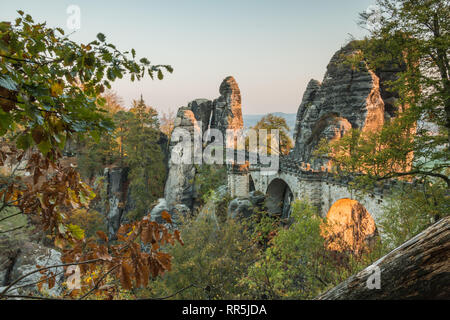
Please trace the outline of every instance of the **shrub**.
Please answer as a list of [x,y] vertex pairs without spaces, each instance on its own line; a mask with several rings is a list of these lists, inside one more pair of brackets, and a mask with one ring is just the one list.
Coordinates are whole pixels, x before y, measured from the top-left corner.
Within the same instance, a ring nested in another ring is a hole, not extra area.
[[245,287],[239,284],[240,279],[247,269],[256,258],[257,251],[255,247],[251,245],[247,232],[240,222],[229,218],[225,223],[219,225],[213,220],[203,216],[196,219],[184,221],[181,230],[184,246],[176,245],[168,250],[173,257],[173,266],[171,271],[151,284],[150,294],[154,297],[166,296],[192,285],[189,289],[179,293],[175,298],[180,299],[238,299],[246,296]]

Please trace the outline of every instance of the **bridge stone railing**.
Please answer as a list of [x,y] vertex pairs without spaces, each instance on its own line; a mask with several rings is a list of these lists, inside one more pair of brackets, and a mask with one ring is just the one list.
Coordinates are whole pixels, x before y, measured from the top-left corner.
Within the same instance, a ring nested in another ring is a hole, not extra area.
[[[278,173],[282,173],[295,176],[301,180],[312,181],[320,181],[345,186],[349,186],[350,182],[354,180],[359,174],[345,175],[339,175],[331,171],[323,165],[316,169],[314,164],[304,162],[294,158],[290,155],[280,155],[279,160],[279,166]],[[268,165],[264,165],[258,161],[257,163],[249,163],[250,156],[253,156],[257,159],[259,159],[258,155],[245,152],[245,156],[246,164],[242,165],[236,164],[228,164],[228,169],[230,174],[237,174],[241,175],[246,174],[250,171],[258,171],[269,166]],[[391,179],[385,181],[379,182],[370,193],[378,195],[384,195],[392,191],[393,188],[398,187],[415,185],[417,182],[411,182]],[[234,150],[236,159],[237,150]]]

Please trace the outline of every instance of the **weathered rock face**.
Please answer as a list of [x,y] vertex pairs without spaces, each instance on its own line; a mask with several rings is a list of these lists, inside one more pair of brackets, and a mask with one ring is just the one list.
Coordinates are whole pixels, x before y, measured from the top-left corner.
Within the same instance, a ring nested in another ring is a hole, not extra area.
[[243,122],[241,104],[241,97],[240,90],[234,78],[232,76],[225,78],[220,87],[220,94],[222,95],[213,102],[213,116],[211,120],[210,127],[219,129],[223,132],[228,129],[233,129],[238,130],[243,128]]
[[[4,239],[0,243],[0,291],[10,284],[24,275],[37,270],[36,265],[44,267],[61,264],[61,253],[55,250],[34,242],[26,241],[16,241]],[[21,294],[37,293],[37,288],[36,284],[40,279],[42,275],[38,272],[36,272],[16,283],[8,292],[8,294],[16,295]],[[55,286],[49,290],[46,283],[41,287],[51,296],[58,296],[62,291],[62,283],[64,279],[63,271],[63,267],[57,267],[52,269],[53,273],[58,275],[55,278]]]
[[395,98],[387,92],[384,85],[380,83],[380,76],[383,81],[391,79],[394,73],[386,71],[377,73],[367,69],[365,63],[361,62],[359,66],[355,69],[345,62],[345,57],[354,53],[351,43],[335,53],[327,67],[327,71],[321,84],[316,80],[310,80],[297,113],[296,125],[294,134],[295,146],[290,154],[296,158],[308,163],[312,162],[312,154],[318,143],[323,138],[329,140],[341,138],[344,134],[352,128],[357,128],[367,131],[378,130],[384,123],[385,119],[393,116]]
[[[189,208],[192,208],[193,202],[193,184],[196,171],[194,163],[174,163],[169,160],[169,170],[164,193],[167,207],[171,210],[175,207],[176,204],[183,204]],[[181,157],[182,150],[177,150],[177,144],[181,142],[185,138],[190,139],[191,143],[191,148],[190,152],[193,157],[194,151],[194,135],[196,132],[200,132],[200,127],[192,110],[187,107],[181,107],[178,111],[174,129],[171,140],[169,145],[170,155],[177,153]],[[200,103],[198,105],[197,100],[190,103],[190,106],[193,106],[201,108],[195,110],[203,110]],[[184,132],[188,133],[188,137],[178,136],[178,132]],[[204,116],[205,115],[199,111],[199,117]],[[198,152],[202,150],[195,150]],[[203,105],[208,103],[204,102]]]
[[[238,130],[243,128],[243,123],[241,107],[241,97],[238,85],[233,77],[228,77],[223,80],[219,90],[221,96],[212,101],[205,99],[196,99],[191,102],[185,107],[179,108],[174,124],[174,130],[172,135],[172,139],[169,144],[169,155],[176,151],[176,146],[182,139],[178,137],[175,133],[180,130],[184,130],[189,133],[192,147],[191,154],[201,155],[201,145],[196,145],[197,149],[194,149],[194,135],[196,131],[204,133],[207,129],[219,129],[224,135],[227,129],[233,129]],[[186,212],[186,208],[192,211],[194,204],[194,196],[195,192],[193,184],[196,172],[195,164],[176,164],[169,160],[169,167],[168,176],[165,187],[165,195],[166,205],[169,210],[173,211],[176,205],[184,205],[183,210],[178,211]]]
[[129,198],[128,181],[128,168],[106,168],[104,172],[106,186],[107,188],[107,206],[106,210],[108,237],[115,240],[115,236],[121,224],[124,215],[126,211],[126,204],[130,202],[126,200]]
[[[106,208],[99,208],[100,210],[104,210],[104,213],[107,218],[107,228],[109,239],[116,239],[116,234],[121,224],[123,224],[127,219],[127,213],[131,211],[135,208],[135,202],[130,191],[129,186],[130,182],[128,178],[129,168],[127,167],[116,167],[112,168],[105,168],[104,173],[106,188],[107,205]],[[166,172],[168,169],[168,139],[166,135],[161,132],[158,143],[164,155],[166,167]]]
[[323,235],[327,242],[327,249],[340,252],[347,251],[351,251],[356,253],[360,253],[371,248],[377,238],[378,234],[374,219],[361,203],[355,200],[347,199],[341,199],[334,203],[327,214],[327,221],[328,225],[323,229]]

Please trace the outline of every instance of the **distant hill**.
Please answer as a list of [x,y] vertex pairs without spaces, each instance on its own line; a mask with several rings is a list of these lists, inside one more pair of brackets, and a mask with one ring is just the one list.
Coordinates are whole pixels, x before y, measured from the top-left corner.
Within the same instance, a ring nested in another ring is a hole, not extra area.
[[[279,117],[283,117],[286,121],[287,125],[289,126],[290,130],[289,134],[291,138],[293,137],[294,129],[295,129],[296,113],[291,113],[276,112],[272,113],[272,114]],[[247,129],[256,125],[257,123],[262,117],[266,115],[267,114],[244,114],[243,117],[244,124],[244,128]]]

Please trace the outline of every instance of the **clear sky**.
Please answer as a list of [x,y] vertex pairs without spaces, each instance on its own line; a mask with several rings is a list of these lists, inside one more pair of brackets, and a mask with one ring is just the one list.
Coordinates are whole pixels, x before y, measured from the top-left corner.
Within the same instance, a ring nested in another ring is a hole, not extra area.
[[32,15],[36,21],[47,21],[49,26],[62,27],[67,30],[67,20],[69,16],[66,12],[68,5],[77,5],[81,10],[81,28],[70,37],[75,41],[86,43],[94,39],[98,32],[104,33],[109,41],[115,44],[123,51],[135,48],[139,57],[145,56],[154,64],[172,64],[175,72],[161,81],[147,78],[140,82],[132,82],[125,78],[114,84],[113,88],[124,100],[127,106],[142,93],[146,102],[160,111],[178,108],[197,98],[217,98],[220,83],[228,75],[234,76],[241,90],[243,112],[247,114],[259,114],[271,112],[296,112],[305,88],[311,78],[322,80],[326,66],[333,53],[345,44],[351,34],[357,37],[364,35],[364,31],[356,25],[358,13],[367,9],[375,0],[225,0],[162,0],[158,1],[140,0],[117,1],[91,0],[23,0],[5,1],[0,2],[0,20],[11,20],[17,17],[16,10],[20,9]]

